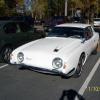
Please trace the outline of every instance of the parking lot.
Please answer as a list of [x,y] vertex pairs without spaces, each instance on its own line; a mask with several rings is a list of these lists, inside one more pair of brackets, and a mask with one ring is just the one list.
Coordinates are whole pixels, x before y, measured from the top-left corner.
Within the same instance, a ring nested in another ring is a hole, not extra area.
[[[21,70],[18,69],[17,66],[8,64],[0,63],[0,100],[99,100],[100,98],[100,83],[99,79],[100,69],[100,46],[99,46],[97,55],[91,55],[88,59],[84,67],[81,77],[77,78],[70,78],[68,79],[62,78],[59,76],[47,75],[35,72],[27,69]],[[68,99],[65,99],[66,98]],[[78,99],[75,99],[76,98]]]

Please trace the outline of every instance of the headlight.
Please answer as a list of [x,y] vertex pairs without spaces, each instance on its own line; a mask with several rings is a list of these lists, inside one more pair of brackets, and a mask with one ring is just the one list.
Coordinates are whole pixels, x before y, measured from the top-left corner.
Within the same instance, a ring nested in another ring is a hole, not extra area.
[[63,62],[61,58],[55,58],[52,63],[52,65],[54,68],[58,68],[57,69],[62,67],[63,66]]
[[17,58],[20,63],[23,62],[24,58],[24,55],[21,51],[19,54],[18,52]]

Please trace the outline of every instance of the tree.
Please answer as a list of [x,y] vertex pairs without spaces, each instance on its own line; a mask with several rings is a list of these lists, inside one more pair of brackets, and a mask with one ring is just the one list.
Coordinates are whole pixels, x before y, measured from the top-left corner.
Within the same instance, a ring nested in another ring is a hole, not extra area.
[[35,0],[35,3],[33,5],[33,13],[34,17],[41,19],[41,18],[45,17],[46,13],[48,9],[48,4],[47,0]]
[[5,9],[5,4],[4,0],[0,0],[0,16],[4,15]]
[[16,0],[5,0],[5,3],[8,7],[9,8],[11,9],[16,7]]

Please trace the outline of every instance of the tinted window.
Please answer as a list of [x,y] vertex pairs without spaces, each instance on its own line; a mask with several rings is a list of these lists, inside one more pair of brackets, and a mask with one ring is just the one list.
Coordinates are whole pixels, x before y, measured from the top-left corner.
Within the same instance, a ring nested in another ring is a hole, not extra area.
[[87,27],[85,30],[85,36],[88,40],[89,39],[93,36],[93,33],[91,27]]
[[17,32],[17,25],[14,23],[6,23],[8,24],[4,25],[4,30],[6,34],[13,34]]
[[48,36],[57,36],[64,37],[77,36],[84,37],[84,29],[83,28],[69,27],[55,27],[49,32]]
[[28,32],[33,30],[33,28],[31,27],[32,26],[23,22],[22,22],[18,24],[20,25],[19,26],[22,32]]

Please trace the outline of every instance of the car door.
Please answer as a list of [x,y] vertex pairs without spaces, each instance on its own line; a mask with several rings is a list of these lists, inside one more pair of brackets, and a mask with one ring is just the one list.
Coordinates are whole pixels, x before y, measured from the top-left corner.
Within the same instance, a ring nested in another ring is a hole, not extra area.
[[[26,37],[26,32],[24,32],[22,31],[19,24],[22,22],[17,22],[16,25],[17,23],[17,27],[18,29],[16,33],[16,37],[18,40],[16,41],[20,42],[17,44],[20,45],[25,44],[28,40],[27,35]],[[24,27],[25,25],[24,23],[21,27],[26,28]],[[27,32],[27,34],[28,34],[28,33]]]
[[39,38],[41,38],[41,33],[34,32],[34,29],[32,25],[31,27],[31,25],[24,22],[20,22],[22,23],[19,23],[19,26],[22,34],[24,34],[25,38],[26,40],[27,38],[27,42],[35,40]]
[[92,30],[91,27],[92,26],[89,26],[85,28],[85,34],[84,32],[86,41],[84,43],[85,49],[87,56],[90,55],[93,50],[94,39],[94,35]]
[[21,33],[21,31],[18,25],[18,22],[11,22],[7,23],[4,27],[5,34],[5,38],[4,38],[6,42],[6,44],[9,44],[15,46],[13,47],[17,47],[25,43],[25,41],[27,41],[26,35]]
[[24,36],[23,41],[28,42],[34,40],[35,36],[34,35],[34,29],[30,26],[32,25],[28,25],[28,24],[24,22],[20,22],[19,25],[19,29],[20,27],[21,33],[20,31],[21,36]]

